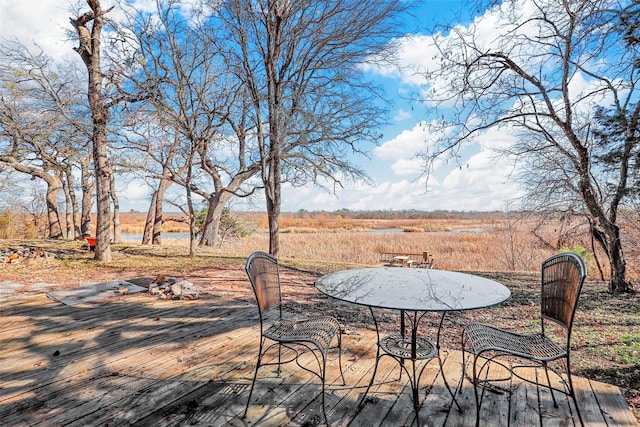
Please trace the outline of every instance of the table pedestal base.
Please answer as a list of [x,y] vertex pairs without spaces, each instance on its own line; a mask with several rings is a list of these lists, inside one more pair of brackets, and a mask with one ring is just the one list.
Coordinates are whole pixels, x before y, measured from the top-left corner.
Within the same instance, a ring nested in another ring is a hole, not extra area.
[[[400,365],[400,379],[404,370],[409,378],[412,395],[412,401],[416,417],[416,421],[419,427],[419,412],[420,408],[419,391],[420,379],[425,369],[431,361],[437,359],[445,385],[458,409],[461,409],[455,397],[455,392],[452,392],[445,377],[441,358],[439,352],[439,344],[440,332],[446,312],[443,312],[439,325],[436,343],[417,335],[418,324],[425,313],[419,314],[415,312],[408,314],[401,310],[401,334],[384,336],[381,340],[377,319],[372,307],[370,307],[376,330],[378,344],[374,370],[369,384],[358,405],[363,406],[370,389],[374,382],[377,371],[379,360],[386,355],[395,359]],[[411,335],[405,334],[405,315],[411,325]],[[405,361],[411,361],[411,370],[405,365]],[[421,361],[425,362],[418,370],[418,365]]]

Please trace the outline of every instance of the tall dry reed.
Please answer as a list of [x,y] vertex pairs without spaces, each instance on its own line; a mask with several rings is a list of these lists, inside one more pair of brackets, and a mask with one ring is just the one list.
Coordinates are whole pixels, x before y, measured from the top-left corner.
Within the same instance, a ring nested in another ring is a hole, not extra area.
[[[435,268],[465,271],[537,271],[542,260],[551,255],[554,251],[541,248],[533,237],[525,234],[515,236],[500,229],[494,229],[481,232],[444,233],[440,232],[379,234],[359,233],[312,233],[298,234],[292,233],[280,235],[280,248],[279,257],[292,259],[372,265],[381,265],[379,252],[395,252],[420,253],[427,251],[434,256]],[[268,236],[264,234],[256,234],[225,246],[223,251],[235,255],[242,256],[247,255],[256,250],[268,250]]]

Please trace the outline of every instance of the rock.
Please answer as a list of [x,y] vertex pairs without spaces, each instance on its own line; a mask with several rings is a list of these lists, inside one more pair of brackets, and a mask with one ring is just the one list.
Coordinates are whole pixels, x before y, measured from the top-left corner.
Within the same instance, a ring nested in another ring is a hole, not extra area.
[[191,289],[193,288],[193,284],[191,282],[184,280],[178,282],[175,284],[179,286],[183,289]]
[[176,284],[171,285],[170,289],[171,289],[172,294],[176,296],[180,296],[182,293],[182,287],[180,284],[176,283]]
[[199,295],[199,291],[196,289],[184,289],[182,290],[182,294],[181,296],[186,299],[197,299]]

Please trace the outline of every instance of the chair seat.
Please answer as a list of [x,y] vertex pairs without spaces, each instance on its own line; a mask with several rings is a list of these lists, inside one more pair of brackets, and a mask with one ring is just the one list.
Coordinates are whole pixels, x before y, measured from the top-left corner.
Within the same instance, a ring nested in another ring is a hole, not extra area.
[[505,352],[533,360],[544,361],[550,361],[566,357],[567,352],[550,339],[541,334],[524,335],[505,330],[486,324],[473,323],[468,325],[464,328],[474,353],[477,355],[486,351],[492,351]]
[[[380,339],[380,347],[387,353],[393,356],[403,359],[412,359],[411,344],[411,339],[407,336],[403,337],[400,335],[390,335]],[[426,338],[421,337],[417,337],[416,342],[416,358],[417,360],[434,358],[437,354],[437,349],[435,344]]]
[[339,322],[334,317],[328,316],[319,317],[301,320],[287,320],[283,319],[278,321],[273,324],[265,331],[263,335],[272,340],[286,343],[291,342],[312,342],[321,349],[325,350],[328,349],[333,339],[336,335],[340,328]]

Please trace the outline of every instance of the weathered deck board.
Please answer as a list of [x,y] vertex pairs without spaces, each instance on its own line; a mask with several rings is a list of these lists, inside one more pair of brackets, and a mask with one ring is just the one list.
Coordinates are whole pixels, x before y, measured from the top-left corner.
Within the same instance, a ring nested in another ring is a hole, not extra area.
[[[0,426],[50,426],[137,425],[141,426],[224,425],[312,425],[323,421],[320,379],[292,365],[284,367],[279,377],[272,366],[261,368],[246,420],[242,418],[255,363],[258,340],[257,313],[255,307],[243,301],[216,299],[189,301],[158,301],[143,295],[121,297],[103,302],[67,307],[42,295],[0,302]],[[342,385],[335,351],[328,359],[326,409],[330,424],[336,426],[399,426],[416,424],[406,373],[398,381],[398,364],[388,356],[381,359],[375,381],[363,406],[358,405],[372,375],[375,356],[375,332],[368,330],[355,330],[346,324],[347,332],[343,337],[343,368],[347,385]],[[506,385],[514,390],[513,395],[484,392],[481,425],[530,426],[574,425],[575,407],[564,395],[557,395],[559,406],[554,407],[548,390],[512,379]],[[475,403],[471,383],[462,377],[460,351],[446,349],[442,352],[443,369],[452,390],[463,381],[456,398],[463,411],[458,411],[445,387],[437,362],[432,360],[421,378],[419,424],[434,426],[475,426]],[[587,425],[626,426],[638,424],[617,387],[576,377],[575,381],[582,414]]]

